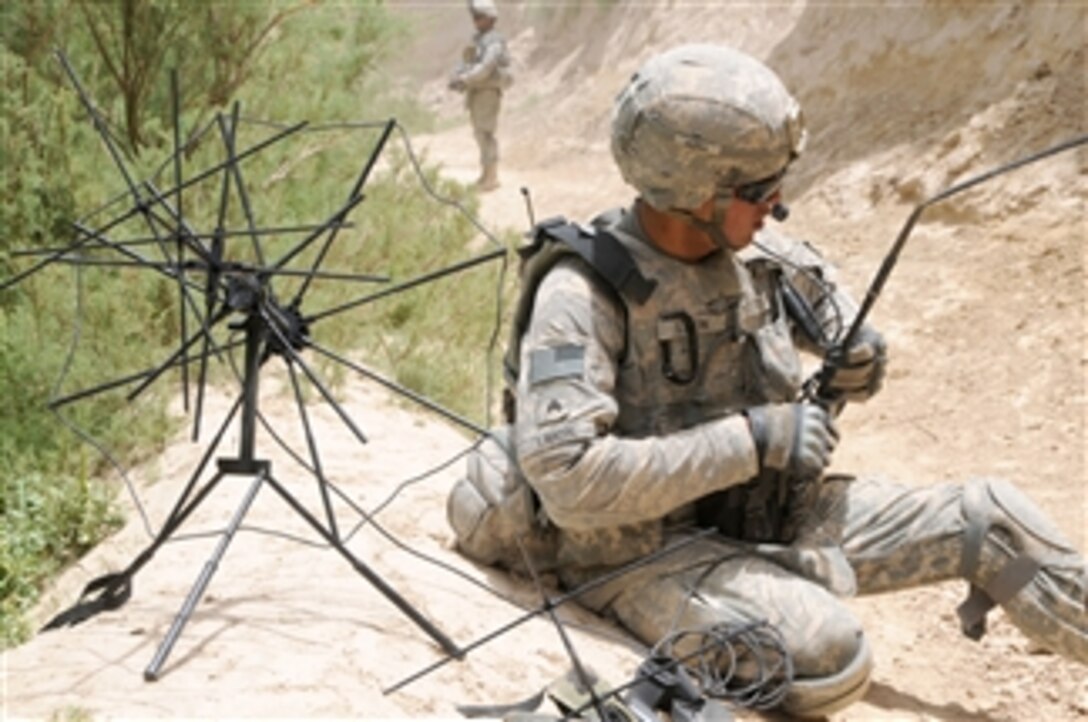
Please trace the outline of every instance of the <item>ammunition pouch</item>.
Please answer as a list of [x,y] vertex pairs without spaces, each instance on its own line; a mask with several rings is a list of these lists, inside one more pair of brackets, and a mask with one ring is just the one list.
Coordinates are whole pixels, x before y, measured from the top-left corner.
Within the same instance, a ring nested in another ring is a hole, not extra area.
[[758,476],[742,485],[708,495],[696,502],[696,521],[703,528],[717,528],[721,534],[729,538],[747,542],[788,544],[793,541],[795,531],[789,521],[790,498],[792,494],[792,481],[784,474],[772,469],[764,469]]

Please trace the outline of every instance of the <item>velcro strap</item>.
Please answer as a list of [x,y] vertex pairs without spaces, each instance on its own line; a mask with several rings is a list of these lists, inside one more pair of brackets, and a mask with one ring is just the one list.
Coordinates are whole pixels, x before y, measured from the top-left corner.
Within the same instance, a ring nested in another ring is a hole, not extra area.
[[1027,555],[1020,555],[1005,565],[988,586],[984,589],[973,584],[970,585],[968,597],[957,608],[963,634],[974,640],[979,640],[986,633],[986,615],[995,606],[1004,604],[1008,601],[1034,578],[1042,566],[1037,560]]
[[971,583],[967,598],[958,606],[956,611],[961,623],[961,629],[964,635],[975,641],[979,641],[986,631],[986,615],[995,605],[994,601],[980,588]]

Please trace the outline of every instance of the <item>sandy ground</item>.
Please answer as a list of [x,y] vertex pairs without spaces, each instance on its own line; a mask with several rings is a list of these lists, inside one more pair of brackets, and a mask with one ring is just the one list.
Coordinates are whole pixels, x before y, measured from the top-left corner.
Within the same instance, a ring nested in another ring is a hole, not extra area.
[[[502,188],[482,198],[482,218],[492,228],[527,226],[523,187],[530,189],[537,218],[558,214],[581,219],[630,199],[607,154],[608,108],[623,80],[650,51],[687,40],[725,40],[768,60],[796,91],[808,113],[812,148],[787,187],[795,202],[786,230],[814,241],[841,266],[846,284],[864,289],[914,204],[950,184],[1085,130],[1085,8],[1074,4],[989,5],[967,9],[948,3],[908,4],[897,9],[797,3],[768,7],[670,3],[585,4],[581,6],[509,5],[502,22],[515,52],[519,77],[504,106]],[[137,576],[131,602],[80,626],[39,636],[3,656],[5,717],[457,718],[456,705],[527,698],[570,666],[554,627],[539,615],[391,695],[382,691],[444,657],[439,646],[334,550],[256,532],[257,526],[317,538],[265,484],[155,683],[142,676],[219,536],[172,541]],[[890,340],[892,365],[886,389],[871,405],[847,409],[835,468],[920,483],[1002,475],[1026,490],[1080,548],[1085,549],[1088,489],[1085,467],[1085,214],[1087,162],[1082,152],[1065,154],[931,209],[912,237],[872,317]],[[462,433],[362,381],[348,380],[343,402],[370,440],[361,445],[325,406],[312,409],[328,475],[348,499],[334,504],[349,550],[461,647],[521,618],[541,600],[531,586],[473,566],[453,552],[444,513],[445,492],[464,467],[457,457],[471,442]],[[966,585],[955,583],[850,602],[867,625],[878,662],[869,695],[834,720],[1071,720],[1088,718],[1088,676],[1083,668],[1035,649],[998,613],[980,644],[960,636],[953,613]],[[446,122],[443,131],[416,141],[451,177],[475,178],[475,147],[456,99],[446,94],[441,76],[468,32],[461,4],[394,4],[421,28],[397,68]],[[134,514],[130,523],[61,578],[37,613],[41,620],[71,603],[86,580],[126,565],[148,541]],[[571,606],[562,608],[580,655],[617,683],[632,673],[640,654],[612,625]],[[205,447],[180,440],[134,474],[153,522],[165,517]],[[229,476],[184,527],[187,534],[224,529],[250,481]],[[362,522],[354,507],[373,510],[405,481],[453,458],[450,466],[402,489],[376,519],[395,538],[507,596],[505,600],[404,550]],[[313,478],[261,435],[259,447],[281,483],[318,515],[324,514]],[[287,425],[296,411],[272,381],[262,407],[270,420]]]

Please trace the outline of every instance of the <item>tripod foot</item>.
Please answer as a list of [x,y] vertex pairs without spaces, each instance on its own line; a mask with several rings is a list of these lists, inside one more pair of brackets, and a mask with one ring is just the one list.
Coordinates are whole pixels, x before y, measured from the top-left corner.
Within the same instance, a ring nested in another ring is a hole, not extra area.
[[[86,585],[79,599],[75,605],[57,615],[44,626],[41,632],[68,626],[74,626],[102,612],[119,608],[131,598],[131,576],[129,571],[104,575],[93,580]],[[97,596],[90,596],[99,591]]]

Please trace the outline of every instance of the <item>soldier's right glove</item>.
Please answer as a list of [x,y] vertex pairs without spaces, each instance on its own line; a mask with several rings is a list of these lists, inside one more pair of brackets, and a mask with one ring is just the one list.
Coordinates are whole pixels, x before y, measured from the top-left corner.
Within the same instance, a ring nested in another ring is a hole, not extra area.
[[784,403],[748,408],[747,417],[762,466],[780,470],[800,478],[809,478],[819,476],[830,462],[831,455],[838,441],[839,434],[830,415],[820,406],[807,403]]

